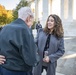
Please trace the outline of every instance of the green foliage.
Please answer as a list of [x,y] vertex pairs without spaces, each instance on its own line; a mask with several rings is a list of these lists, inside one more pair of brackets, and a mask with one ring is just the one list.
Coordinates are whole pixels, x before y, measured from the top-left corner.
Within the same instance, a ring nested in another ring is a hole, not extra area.
[[32,27],[30,28],[35,29],[36,21],[34,21]]
[[18,14],[17,10],[13,10],[13,20],[16,20],[18,18]]
[[21,7],[28,6],[30,4],[25,0],[21,0],[19,4],[17,5],[15,10],[13,10],[13,20],[17,19],[18,17],[18,12],[17,12]]

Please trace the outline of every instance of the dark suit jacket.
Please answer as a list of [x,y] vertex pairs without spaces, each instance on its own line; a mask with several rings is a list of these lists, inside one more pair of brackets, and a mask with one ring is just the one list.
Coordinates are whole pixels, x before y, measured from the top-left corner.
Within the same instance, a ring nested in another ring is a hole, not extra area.
[[19,19],[16,20],[10,24],[5,26],[5,28],[4,26],[0,33],[0,54],[4,55],[6,57],[6,61],[5,64],[1,65],[7,69],[11,70],[20,71],[28,71],[34,66],[37,61],[36,60],[36,47],[35,45],[33,36],[30,30],[23,20]]
[[43,25],[39,24],[40,25],[36,24],[36,28],[38,31],[38,29],[43,27],[41,26]]

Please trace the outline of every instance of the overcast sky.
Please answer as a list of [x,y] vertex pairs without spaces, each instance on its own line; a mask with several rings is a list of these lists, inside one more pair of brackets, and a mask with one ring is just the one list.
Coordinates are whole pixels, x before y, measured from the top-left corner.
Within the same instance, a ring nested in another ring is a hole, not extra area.
[[0,0],[0,4],[6,7],[5,8],[5,9],[10,10],[14,9],[16,7],[20,0]]

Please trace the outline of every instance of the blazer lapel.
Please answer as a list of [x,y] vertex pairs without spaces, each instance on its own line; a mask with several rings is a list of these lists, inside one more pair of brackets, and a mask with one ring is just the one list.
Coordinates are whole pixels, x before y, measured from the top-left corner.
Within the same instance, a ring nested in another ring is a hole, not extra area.
[[42,40],[43,38],[42,44],[43,42],[43,45],[42,49],[43,51],[46,43],[46,42],[48,35],[44,33],[43,36]]

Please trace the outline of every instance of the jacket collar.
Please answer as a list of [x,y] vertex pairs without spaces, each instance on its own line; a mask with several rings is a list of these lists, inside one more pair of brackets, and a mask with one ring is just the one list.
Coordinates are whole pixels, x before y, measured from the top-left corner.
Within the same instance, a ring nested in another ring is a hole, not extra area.
[[25,26],[29,27],[27,25],[22,19],[19,18],[17,19],[13,22],[18,24],[17,25]]

